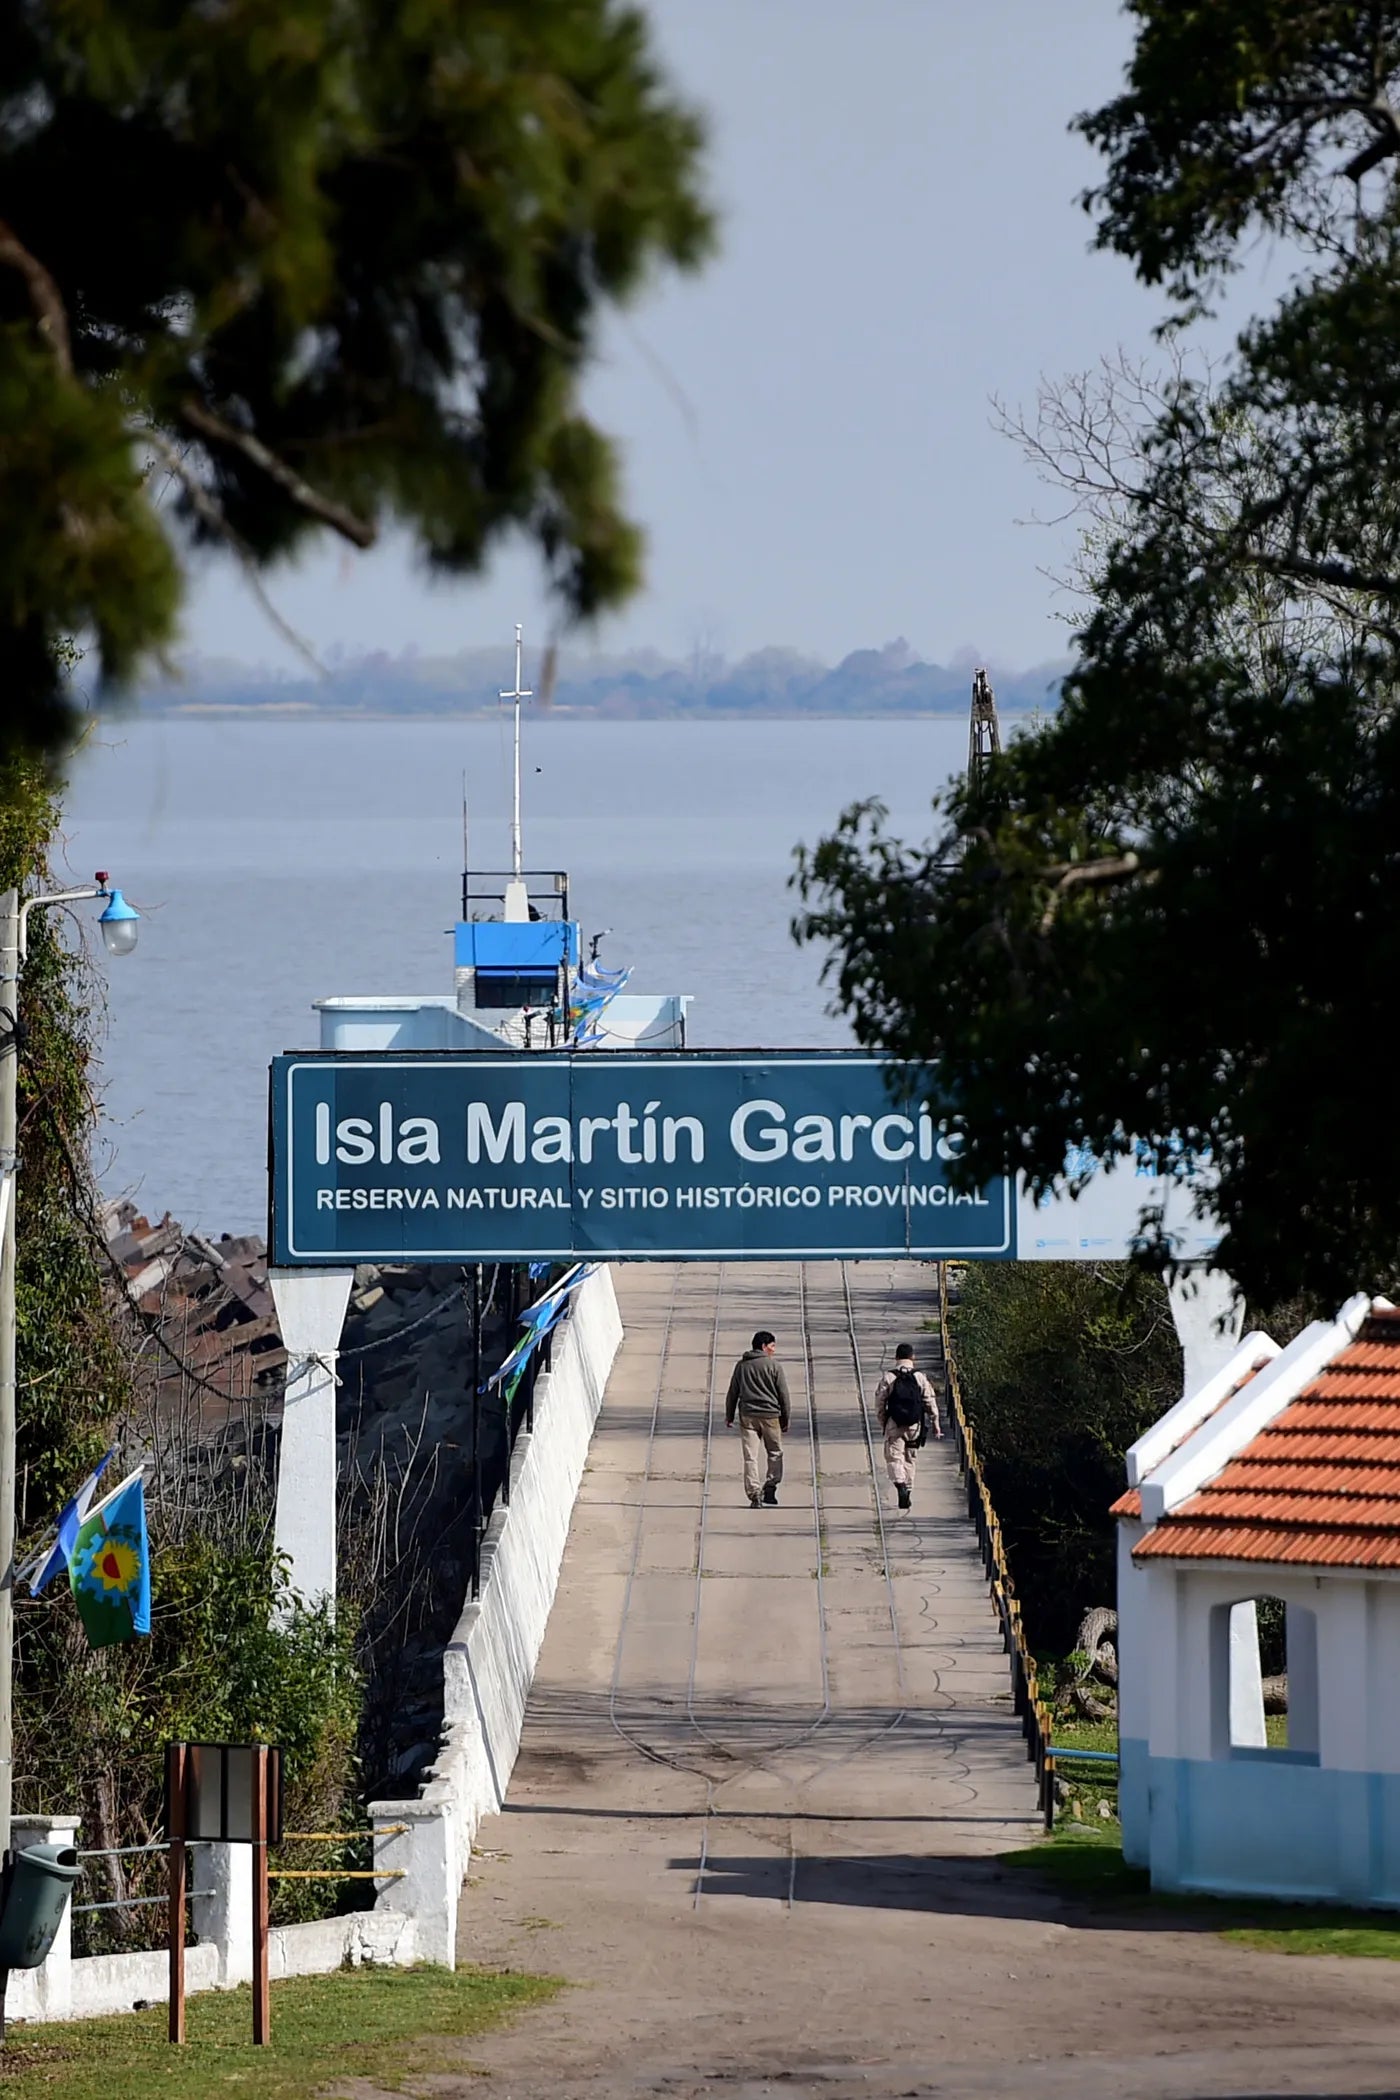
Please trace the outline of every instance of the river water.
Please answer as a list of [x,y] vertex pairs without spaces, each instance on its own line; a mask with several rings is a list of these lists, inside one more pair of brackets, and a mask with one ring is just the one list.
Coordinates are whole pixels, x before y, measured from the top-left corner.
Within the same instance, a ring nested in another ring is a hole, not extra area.
[[[509,857],[509,719],[487,722],[123,719],[108,723],[74,764],[65,815],[67,865],[76,881],[108,867],[146,918],[135,955],[111,966],[103,1083],[107,1114],[98,1154],[105,1187],[207,1232],[265,1229],[267,1060],[278,1051],[316,1045],[316,996],[451,991],[451,928],[460,908],[463,774],[467,780],[473,866],[502,868]],[[966,756],[962,721],[583,722],[549,714],[527,721],[524,769],[525,864],[570,871],[573,909],[586,932],[611,927],[602,960],[635,965],[632,989],[693,992],[690,1041],[700,1047],[841,1045],[851,1037],[819,982],[819,956],[790,939],[792,848],[815,841],[853,798],[878,795],[903,836],[925,835],[931,796]]]

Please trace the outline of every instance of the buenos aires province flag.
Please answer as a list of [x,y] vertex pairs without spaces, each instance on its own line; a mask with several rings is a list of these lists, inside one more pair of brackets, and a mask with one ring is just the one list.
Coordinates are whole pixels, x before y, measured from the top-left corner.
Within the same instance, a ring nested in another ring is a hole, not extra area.
[[142,1476],[139,1469],[88,1510],[78,1529],[69,1560],[69,1581],[90,1645],[103,1648],[150,1632],[150,1570]]

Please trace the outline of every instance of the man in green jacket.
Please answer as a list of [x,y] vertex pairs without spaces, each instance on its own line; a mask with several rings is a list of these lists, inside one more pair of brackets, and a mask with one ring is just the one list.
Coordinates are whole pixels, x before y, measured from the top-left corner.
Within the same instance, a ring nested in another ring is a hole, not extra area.
[[[751,1506],[775,1506],[783,1469],[782,1433],[789,1427],[790,1401],[783,1368],[775,1361],[776,1339],[770,1331],[761,1330],[754,1334],[751,1348],[736,1362],[726,1396],[726,1426],[738,1424],[742,1440],[744,1485]],[[766,1453],[766,1479],[760,1479]]]

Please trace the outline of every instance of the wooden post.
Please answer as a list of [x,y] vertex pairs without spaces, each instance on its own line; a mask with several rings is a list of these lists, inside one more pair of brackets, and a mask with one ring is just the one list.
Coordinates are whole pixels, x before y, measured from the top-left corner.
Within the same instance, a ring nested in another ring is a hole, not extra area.
[[173,1742],[166,1747],[166,1787],[168,1830],[169,1952],[168,2039],[173,2045],[186,2042],[185,1967],[187,1861],[187,1745]]
[[253,1881],[252,1944],[253,2044],[268,2044],[270,2035],[269,1952],[269,1895],[267,1841],[270,1818],[270,1782],[268,1749],[260,1744],[253,1751],[252,1817],[253,1821],[252,1866]]

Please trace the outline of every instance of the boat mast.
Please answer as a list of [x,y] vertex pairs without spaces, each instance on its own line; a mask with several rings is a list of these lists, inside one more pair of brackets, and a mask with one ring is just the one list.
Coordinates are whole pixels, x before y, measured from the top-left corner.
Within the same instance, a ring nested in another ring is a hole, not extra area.
[[499,697],[514,703],[513,809],[512,814],[512,881],[518,885],[523,879],[523,864],[521,810],[521,701],[532,696],[532,691],[521,686],[523,628],[521,623],[515,623],[515,672],[513,689],[509,692],[502,692]]

